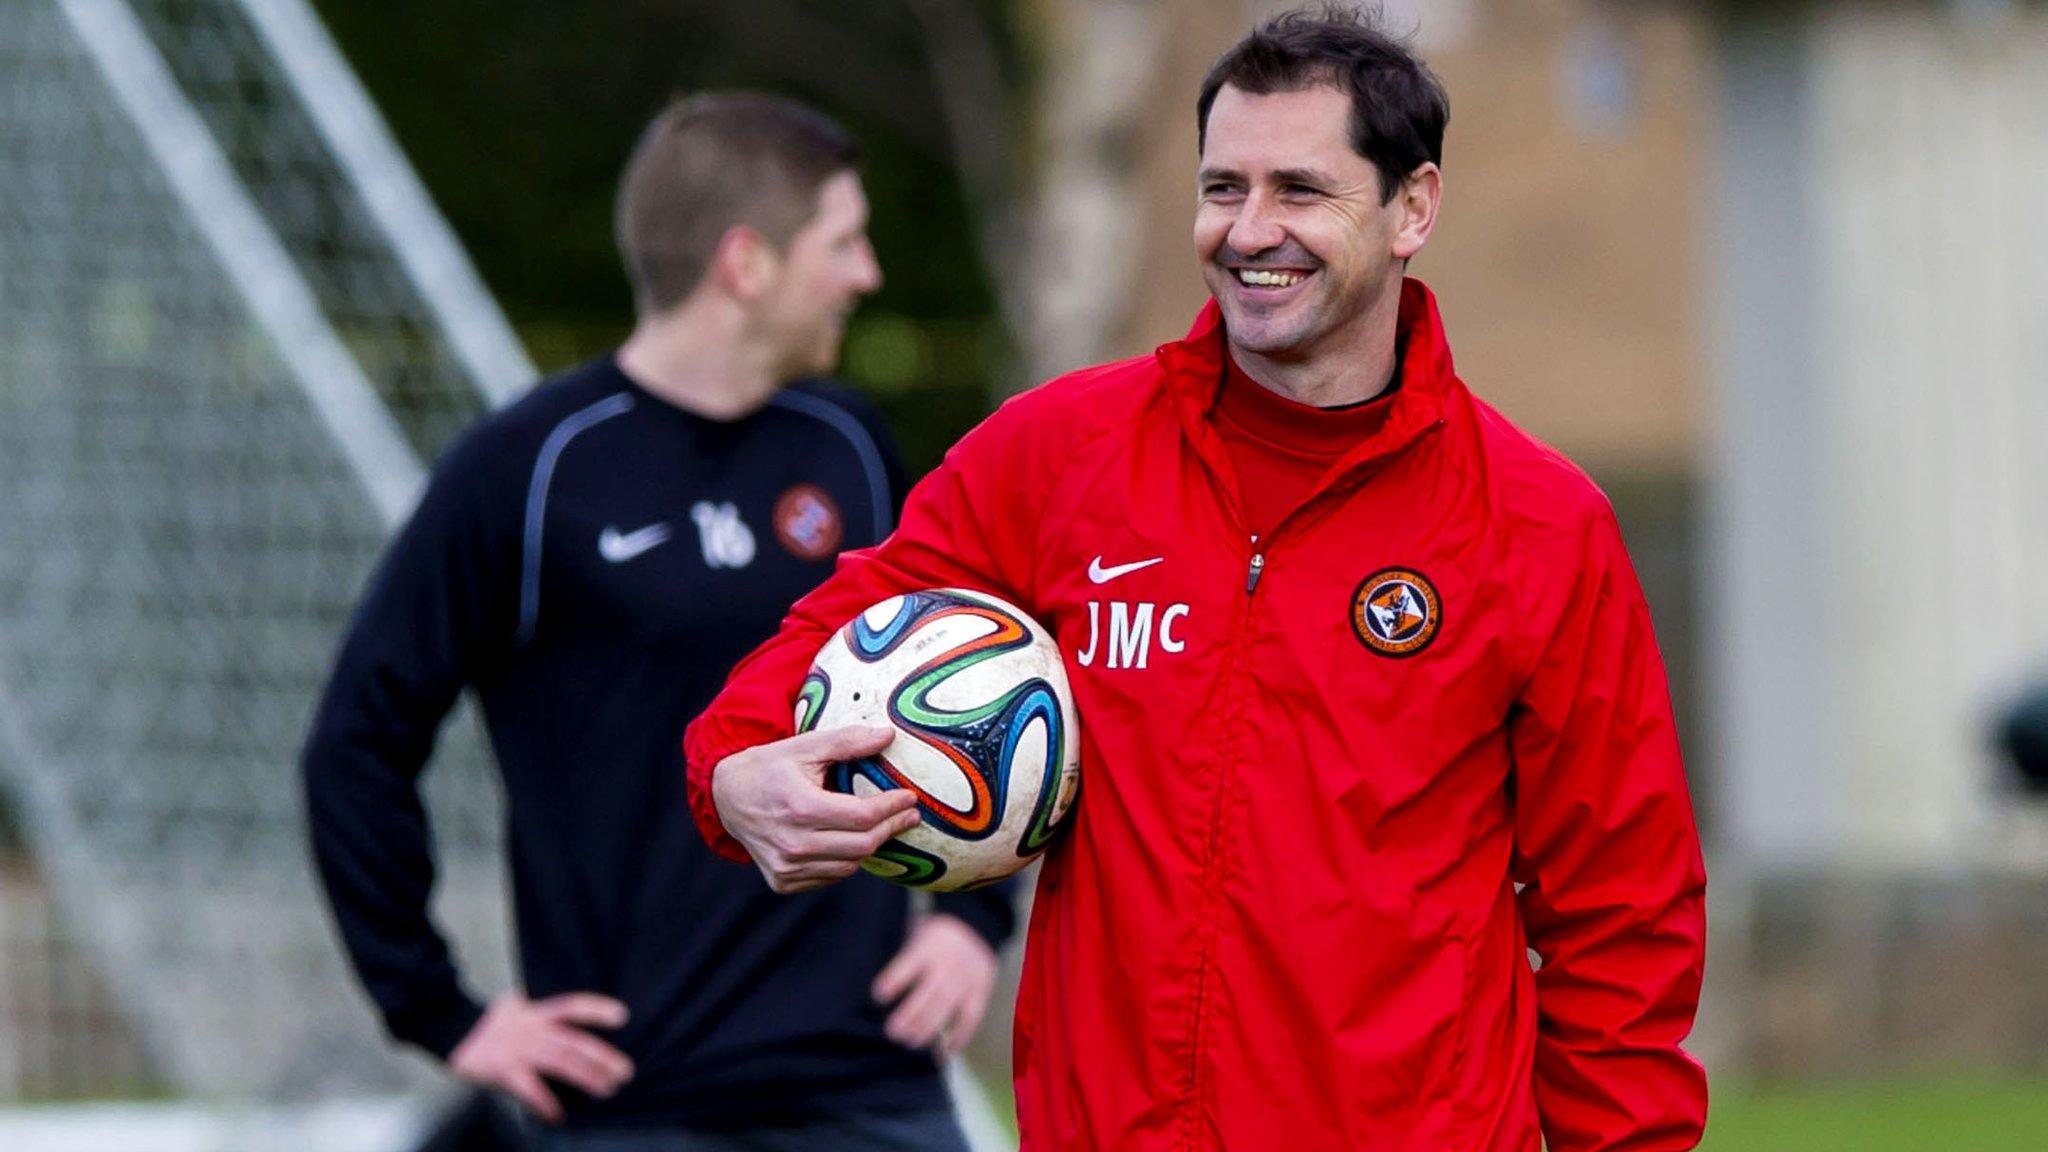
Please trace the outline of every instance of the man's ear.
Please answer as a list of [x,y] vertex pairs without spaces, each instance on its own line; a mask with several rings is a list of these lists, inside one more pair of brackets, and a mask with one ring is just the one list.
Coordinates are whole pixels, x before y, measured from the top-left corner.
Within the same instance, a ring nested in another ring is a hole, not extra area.
[[739,224],[728,227],[715,248],[709,272],[726,292],[741,300],[751,302],[758,299],[768,291],[779,269],[780,254],[766,237],[750,226]]
[[1426,162],[1417,168],[1402,182],[1388,208],[1394,215],[1395,228],[1391,253],[1394,258],[1404,261],[1410,259],[1422,249],[1433,231],[1437,219],[1442,197],[1442,179],[1439,166],[1432,162]]

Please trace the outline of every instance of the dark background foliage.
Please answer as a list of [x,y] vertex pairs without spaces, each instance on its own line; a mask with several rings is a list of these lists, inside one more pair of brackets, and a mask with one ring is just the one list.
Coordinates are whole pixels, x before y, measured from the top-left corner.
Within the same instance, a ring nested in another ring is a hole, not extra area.
[[[973,211],[951,164],[941,111],[916,18],[901,2],[807,3],[790,0],[613,0],[600,4],[554,0],[319,0],[316,6],[543,372],[601,354],[623,338],[633,317],[612,237],[613,194],[620,169],[641,128],[671,96],[705,88],[744,87],[775,90],[805,99],[841,118],[863,141],[874,240],[887,281],[851,324],[842,374],[879,400],[895,426],[915,474],[923,472],[982,412],[1007,356],[987,274],[975,252]],[[1002,4],[975,7],[1014,77],[1022,72],[1015,22]]]

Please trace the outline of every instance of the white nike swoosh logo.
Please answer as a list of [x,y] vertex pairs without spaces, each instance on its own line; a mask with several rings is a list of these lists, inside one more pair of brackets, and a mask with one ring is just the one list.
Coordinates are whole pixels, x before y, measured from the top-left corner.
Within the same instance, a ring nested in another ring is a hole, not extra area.
[[671,536],[671,529],[667,523],[655,523],[622,535],[615,527],[607,525],[601,532],[598,543],[599,554],[610,563],[621,563],[628,561],[665,542]]
[[1088,577],[1091,582],[1099,585],[1131,573],[1163,562],[1164,556],[1110,567],[1103,567],[1101,555],[1091,561],[1088,570]]

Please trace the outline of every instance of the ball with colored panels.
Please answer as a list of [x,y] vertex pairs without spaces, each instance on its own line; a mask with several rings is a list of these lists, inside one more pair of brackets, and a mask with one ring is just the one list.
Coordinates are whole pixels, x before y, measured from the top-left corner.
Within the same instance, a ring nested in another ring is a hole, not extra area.
[[1079,726],[1061,656],[1049,632],[1019,608],[989,594],[961,589],[935,589],[895,596],[873,605],[831,636],[814,661],[795,707],[797,732],[853,726],[894,727],[897,736],[878,756],[834,766],[826,780],[835,790],[860,795],[907,788],[919,798],[922,823],[888,842],[862,865],[867,871],[908,887],[945,891],[977,887],[1014,873],[1044,851],[1062,827],[1078,789]]

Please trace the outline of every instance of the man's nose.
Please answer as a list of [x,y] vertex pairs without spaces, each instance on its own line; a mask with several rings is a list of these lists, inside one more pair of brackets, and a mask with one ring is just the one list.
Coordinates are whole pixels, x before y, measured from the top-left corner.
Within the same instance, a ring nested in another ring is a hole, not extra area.
[[879,290],[883,282],[883,274],[871,245],[863,243],[853,274],[853,290],[861,294],[871,294]]
[[1226,237],[1228,245],[1235,253],[1251,255],[1277,247],[1285,241],[1285,234],[1271,201],[1261,193],[1254,192],[1245,199]]

